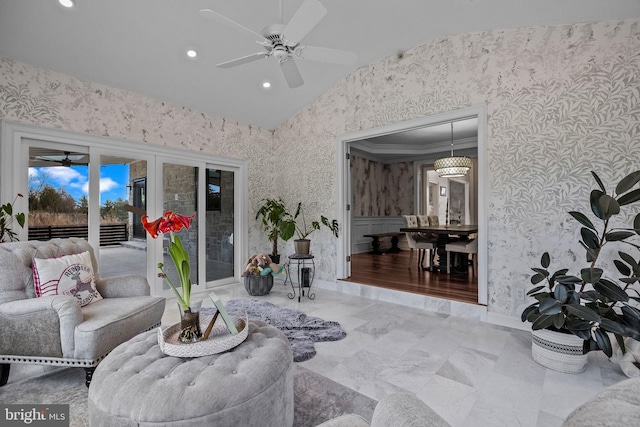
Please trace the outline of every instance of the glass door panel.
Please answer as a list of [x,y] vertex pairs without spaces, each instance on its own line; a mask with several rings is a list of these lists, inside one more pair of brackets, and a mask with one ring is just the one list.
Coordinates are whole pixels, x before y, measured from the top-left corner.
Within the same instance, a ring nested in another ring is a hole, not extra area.
[[206,226],[205,234],[206,242],[206,281],[210,282],[233,277],[234,257],[234,199],[235,189],[234,172],[215,169],[206,169]]
[[80,147],[73,149],[69,147],[57,148],[49,144],[33,142],[29,144],[28,197],[28,240],[47,240],[58,237],[79,237],[88,238],[88,186],[89,181],[88,170],[89,154]]
[[107,277],[128,274],[135,274],[146,275],[147,254],[146,249],[146,237],[143,232],[141,236],[135,236],[132,230],[140,229],[144,232],[141,223],[141,216],[146,213],[146,205],[135,198],[136,194],[133,190],[135,182],[141,181],[146,182],[147,170],[147,161],[118,156],[100,155],[100,206],[99,210],[100,222],[100,253],[99,260],[100,276]]
[[[164,163],[162,181],[163,212],[172,211],[177,214],[189,216],[197,212],[197,179],[199,168],[193,166]],[[182,244],[189,254],[190,262],[190,277],[192,284],[191,294],[197,293],[198,273],[198,221],[197,217],[191,222],[189,230],[184,229],[174,234],[179,237]],[[179,289],[180,281],[174,264],[168,252],[170,235],[159,234],[158,239],[163,239],[163,264],[169,279]],[[163,279],[163,290],[171,290]]]

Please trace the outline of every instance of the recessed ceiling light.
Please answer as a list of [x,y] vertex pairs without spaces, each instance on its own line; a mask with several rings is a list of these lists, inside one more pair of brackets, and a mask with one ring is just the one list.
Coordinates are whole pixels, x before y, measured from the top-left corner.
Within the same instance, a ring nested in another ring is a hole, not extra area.
[[196,58],[198,54],[196,50],[192,49],[188,49],[186,52],[187,56],[190,58]]
[[58,0],[59,4],[67,8],[70,8],[74,6],[74,1],[72,0]]
[[271,86],[271,82],[267,81],[265,81],[262,83],[262,87],[265,89],[269,89]]

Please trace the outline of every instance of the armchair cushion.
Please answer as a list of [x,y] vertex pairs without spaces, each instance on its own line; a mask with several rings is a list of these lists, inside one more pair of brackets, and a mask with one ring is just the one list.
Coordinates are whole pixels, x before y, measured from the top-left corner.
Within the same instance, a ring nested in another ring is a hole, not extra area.
[[102,297],[96,289],[94,273],[89,252],[86,251],[79,254],[68,255],[56,258],[46,259],[33,258],[33,268],[35,292],[38,297],[49,295],[70,295],[75,297],[81,307],[102,299]]

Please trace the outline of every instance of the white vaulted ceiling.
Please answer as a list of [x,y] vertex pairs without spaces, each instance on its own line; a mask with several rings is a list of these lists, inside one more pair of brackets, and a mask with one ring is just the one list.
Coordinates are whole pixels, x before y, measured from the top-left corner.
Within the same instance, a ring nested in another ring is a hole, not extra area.
[[[216,64],[262,51],[251,33],[239,31],[200,16],[199,9],[213,9],[259,34],[266,25],[280,22],[280,0],[75,0],[76,6],[71,9],[62,8],[56,0],[0,0],[0,56],[137,93],[250,125],[274,129],[357,68],[448,34],[527,26],[559,24],[640,17],[640,0],[320,0],[328,14],[302,40],[301,44],[353,51],[359,55],[357,62],[348,66],[301,60],[296,60],[305,85],[294,89],[287,87],[275,58],[267,58],[230,69],[216,68]],[[304,0],[282,0],[282,19],[286,24]],[[199,51],[197,59],[188,59],[185,53],[189,47]],[[265,79],[273,83],[267,91],[260,86]]]

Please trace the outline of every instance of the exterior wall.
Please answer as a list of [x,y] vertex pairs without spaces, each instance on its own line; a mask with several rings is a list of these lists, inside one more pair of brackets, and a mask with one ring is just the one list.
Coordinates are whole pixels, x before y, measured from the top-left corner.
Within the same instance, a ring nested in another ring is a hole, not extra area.
[[[578,228],[565,212],[576,209],[588,212],[586,196],[592,187],[591,170],[597,171],[606,182],[613,182],[637,167],[640,154],[640,37],[640,19],[548,27],[536,27],[454,35],[429,42],[404,53],[358,69],[272,133],[133,94],[0,58],[0,118],[221,155],[249,159],[250,251],[261,252],[270,247],[253,218],[256,206],[264,196],[282,196],[291,206],[301,200],[310,216],[316,214],[336,217],[336,139],[338,135],[479,104],[487,104],[488,187],[479,191],[489,207],[488,252],[489,312],[516,317],[528,302],[515,300],[516,290],[527,288],[530,269],[546,249],[553,253],[555,264],[568,267],[580,265],[582,255],[578,243]],[[336,268],[336,240],[325,230],[311,235],[319,279],[334,280]],[[283,255],[292,252],[291,243],[283,245]]]

